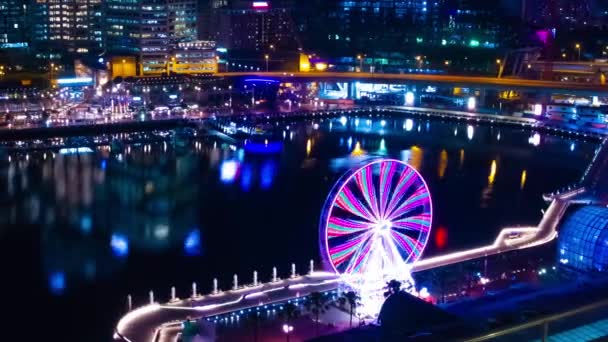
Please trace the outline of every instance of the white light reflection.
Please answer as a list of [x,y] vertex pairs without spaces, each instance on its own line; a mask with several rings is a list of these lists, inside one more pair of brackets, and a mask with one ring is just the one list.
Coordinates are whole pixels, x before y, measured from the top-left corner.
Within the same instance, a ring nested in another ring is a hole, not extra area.
[[472,125],[468,125],[467,128],[467,136],[468,140],[472,140],[474,136],[474,127]]

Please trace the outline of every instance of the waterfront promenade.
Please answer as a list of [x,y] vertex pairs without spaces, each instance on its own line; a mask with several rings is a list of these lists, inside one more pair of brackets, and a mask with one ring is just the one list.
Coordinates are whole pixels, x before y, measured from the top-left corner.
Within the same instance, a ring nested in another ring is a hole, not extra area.
[[[366,107],[355,107],[348,109],[329,109],[301,110],[289,112],[273,112],[253,114],[222,112],[216,112],[208,113],[202,117],[177,116],[150,118],[145,120],[135,119],[124,119],[116,121],[103,122],[72,122],[48,127],[43,124],[21,127],[17,126],[0,128],[0,141],[11,141],[69,136],[76,136],[171,129],[182,127],[190,127],[200,129],[206,134],[214,135],[213,130],[206,130],[210,127],[206,123],[213,118],[237,119],[245,117],[270,120],[303,119],[317,119],[347,116],[366,116],[371,114],[393,116],[403,115],[495,125],[499,124],[522,127],[552,134],[570,135],[578,137],[602,138],[608,134],[608,130],[534,118],[495,114],[484,114],[480,113],[418,107],[396,106],[370,106]],[[228,139],[233,143],[235,139]]]
[[[283,302],[306,296],[312,292],[323,292],[336,290],[341,282],[337,275],[327,272],[315,272],[306,276],[296,277],[253,287],[246,287],[224,292],[220,295],[210,295],[188,299],[162,305],[157,303],[146,305],[123,316],[116,327],[116,337],[126,341],[156,341],[156,335],[163,335],[163,340],[172,341],[180,330],[176,328],[176,321],[183,321],[188,318],[197,319],[233,312],[239,313],[254,307],[260,307]],[[412,272],[425,270],[515,250],[529,248],[550,242],[557,237],[557,227],[571,200],[586,193],[584,188],[578,188],[555,196],[537,227],[528,227],[506,228],[501,231],[495,242],[491,245],[420,260],[413,267]],[[166,327],[169,331],[163,331]]]

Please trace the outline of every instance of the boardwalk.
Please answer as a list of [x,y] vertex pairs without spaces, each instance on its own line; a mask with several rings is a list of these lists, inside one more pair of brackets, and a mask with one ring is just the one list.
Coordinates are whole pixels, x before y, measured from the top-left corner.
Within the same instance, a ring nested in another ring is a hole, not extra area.
[[[126,341],[156,341],[157,333],[172,341],[180,328],[175,322],[184,320],[189,317],[194,319],[243,310],[262,305],[267,305],[305,296],[315,291],[322,292],[334,290],[338,287],[340,279],[332,273],[324,272],[316,272],[309,275],[287,279],[276,282],[224,292],[220,295],[210,295],[194,299],[188,299],[168,304],[151,304],[135,310],[122,317],[116,328],[117,336]],[[413,266],[413,272],[421,271],[514,250],[534,247],[551,241],[557,237],[557,226],[571,200],[584,193],[584,189],[580,188],[559,195],[555,197],[537,227],[504,228],[492,245],[467,250],[421,260]]]

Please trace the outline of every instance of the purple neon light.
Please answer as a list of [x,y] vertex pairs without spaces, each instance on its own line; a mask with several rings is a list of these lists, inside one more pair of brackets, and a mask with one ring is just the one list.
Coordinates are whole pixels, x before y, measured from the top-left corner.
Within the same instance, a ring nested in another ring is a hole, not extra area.
[[[406,263],[412,263],[419,259],[428,241],[432,223],[432,203],[427,184],[418,172],[407,164],[397,160],[387,159],[378,159],[352,171],[339,182],[325,205],[324,220],[321,227],[326,256],[333,269],[339,274],[356,274],[365,271],[365,266],[374,251],[372,247],[380,234],[384,234],[382,238],[397,250],[397,257]],[[395,253],[388,250],[386,254],[388,259],[395,258]]]

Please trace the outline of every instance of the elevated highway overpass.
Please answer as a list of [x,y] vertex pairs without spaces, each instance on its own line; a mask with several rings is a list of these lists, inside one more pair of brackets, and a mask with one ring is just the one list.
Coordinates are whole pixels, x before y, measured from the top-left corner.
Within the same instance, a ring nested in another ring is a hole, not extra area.
[[230,78],[250,78],[276,80],[287,82],[343,82],[358,81],[399,84],[414,83],[444,85],[459,87],[481,87],[495,89],[503,89],[536,91],[569,93],[584,95],[608,95],[608,86],[588,83],[563,82],[512,78],[504,78],[473,76],[455,75],[413,74],[401,74],[354,72],[225,72],[216,74],[217,77]]

